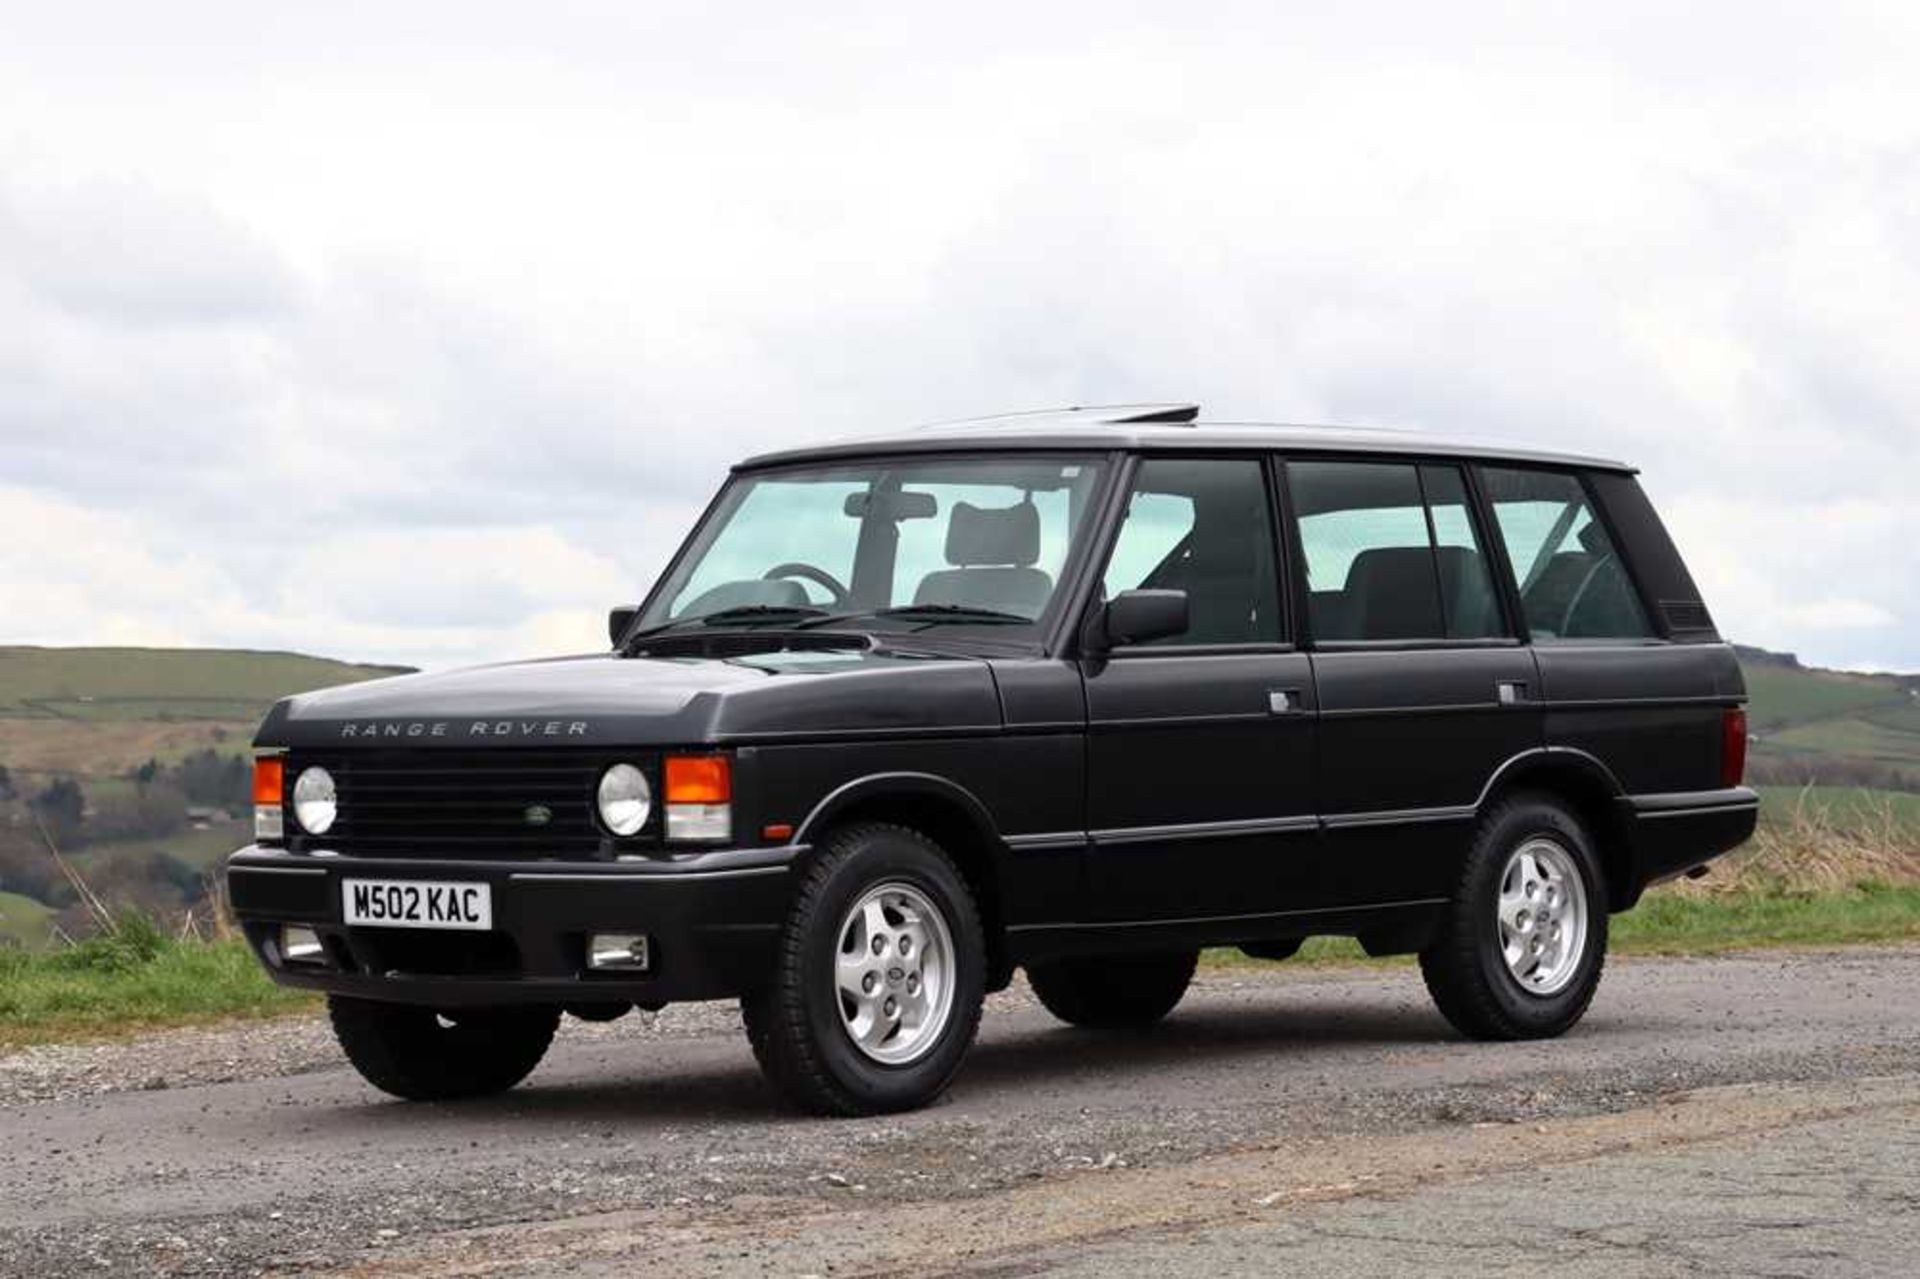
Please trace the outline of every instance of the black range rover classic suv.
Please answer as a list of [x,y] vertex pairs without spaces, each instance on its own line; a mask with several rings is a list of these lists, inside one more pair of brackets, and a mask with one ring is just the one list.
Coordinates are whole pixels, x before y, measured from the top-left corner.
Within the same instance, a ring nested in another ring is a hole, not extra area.
[[754,1054],[787,1097],[817,1112],[866,1113],[923,1105],[952,1080],[975,1034],[983,999],[1023,967],[1044,1006],[1079,1027],[1145,1027],[1175,1008],[1206,945],[1282,960],[1310,934],[1353,934],[1373,953],[1415,952],[1438,1009],[1464,1034],[1491,1040],[1553,1036],[1578,1021],[1599,983],[1610,913],[1630,909],[1648,884],[1695,869],[1752,833],[1757,797],[1741,784],[1746,735],[1741,672],[1630,467],[1612,462],[1388,432],[1203,425],[1190,405],[1026,415],[779,453],[740,463],[643,605],[613,611],[608,653],[377,681],[288,699],[273,707],[256,736],[256,842],[229,860],[230,901],[258,955],[278,982],[325,991],[344,1052],[374,1085],[406,1099],[466,1097],[511,1088],[542,1058],[563,1013],[596,1020],[673,1001],[738,998]]

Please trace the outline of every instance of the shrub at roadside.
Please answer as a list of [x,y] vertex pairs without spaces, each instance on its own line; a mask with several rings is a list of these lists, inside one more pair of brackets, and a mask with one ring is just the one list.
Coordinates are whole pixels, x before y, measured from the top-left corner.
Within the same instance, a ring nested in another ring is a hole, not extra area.
[[[1764,945],[1821,945],[1920,940],[1920,831],[1887,806],[1853,806],[1843,815],[1802,795],[1799,802],[1769,817],[1751,844],[1716,863],[1709,877],[1655,887],[1635,910],[1612,920],[1612,943],[1619,953],[1706,954]],[[225,930],[216,906],[209,917],[214,936],[203,939],[197,918],[189,912],[176,935],[139,910],[112,911],[70,865],[59,867],[96,929],[92,937],[41,954],[0,947],[0,1049],[55,1039],[95,1037],[158,1026],[223,1018],[265,1016],[318,1007],[315,997],[274,987],[242,942]],[[1350,963],[1362,957],[1355,942],[1315,937],[1293,963]],[[1236,950],[1209,952],[1210,963],[1251,963]]]
[[1713,863],[1707,876],[1653,890],[1693,897],[1724,897],[1732,895],[1800,896],[1851,892],[1865,885],[1920,886],[1920,828],[1903,816],[1886,793],[1859,792],[1857,802],[1845,806],[1816,800],[1813,788],[1803,788],[1791,802],[1766,813],[1751,841]]
[[82,1037],[221,1018],[266,1016],[314,1006],[313,997],[274,986],[243,943],[235,939],[208,941],[171,939],[142,915],[117,916],[115,927],[75,945],[43,953],[0,947],[0,1048],[60,1038]]

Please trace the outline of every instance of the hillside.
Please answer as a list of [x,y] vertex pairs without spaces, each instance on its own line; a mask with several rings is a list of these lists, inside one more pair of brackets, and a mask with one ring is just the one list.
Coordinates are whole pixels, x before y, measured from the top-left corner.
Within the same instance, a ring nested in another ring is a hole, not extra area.
[[84,910],[48,856],[39,830],[43,825],[90,883],[116,905],[135,904],[165,916],[205,905],[206,872],[248,836],[249,739],[271,702],[292,693],[400,673],[404,668],[353,664],[296,654],[247,651],[0,647],[0,942],[43,943],[57,924],[77,936],[90,925]]
[[85,721],[256,720],[273,701],[292,693],[403,672],[407,668],[351,664],[292,653],[233,650],[0,647],[0,717]]
[[1841,672],[1801,666],[1794,656],[1744,648],[1739,650],[1749,693],[1750,770],[1757,781],[1795,784],[1811,782],[1920,792],[1920,679],[1909,676]]
[[0,646],[0,763],[17,775],[71,774],[80,778],[116,776],[152,758],[168,763],[203,748],[241,750],[272,702],[288,694],[405,672],[407,668],[353,664],[298,654],[236,650],[112,648],[49,648]]
[[[290,693],[399,673],[402,668],[352,664],[295,654],[242,651],[0,647],[0,941],[42,942],[56,923],[77,935],[89,925],[44,852],[29,805],[39,806],[73,865],[111,901],[136,903],[165,915],[203,907],[207,874],[248,836],[246,754],[252,731],[272,701]],[[1830,671],[1802,666],[1792,655],[1740,649],[1750,695],[1750,779],[1764,791],[1766,822],[1784,824],[1809,810],[1840,827],[1920,826],[1920,678]],[[63,823],[47,795],[59,787],[76,788]]]

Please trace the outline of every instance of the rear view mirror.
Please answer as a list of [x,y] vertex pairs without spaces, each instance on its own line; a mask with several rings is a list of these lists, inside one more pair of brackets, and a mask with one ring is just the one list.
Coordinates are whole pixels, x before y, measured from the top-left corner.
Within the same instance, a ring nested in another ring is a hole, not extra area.
[[844,513],[851,518],[864,518],[870,514],[897,522],[902,520],[932,518],[938,514],[937,498],[930,493],[906,491],[887,493],[850,493],[844,502]]
[[610,611],[608,620],[610,643],[615,646],[619,645],[626,632],[631,626],[638,613],[637,606],[617,606]]
[[1106,605],[1101,615],[1104,642],[1108,647],[1144,643],[1185,633],[1189,626],[1189,602],[1185,590],[1139,589],[1122,592]]

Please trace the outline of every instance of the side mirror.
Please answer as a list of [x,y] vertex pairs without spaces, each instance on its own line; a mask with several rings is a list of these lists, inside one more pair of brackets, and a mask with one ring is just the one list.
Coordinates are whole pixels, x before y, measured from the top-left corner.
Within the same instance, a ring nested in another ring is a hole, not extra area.
[[1185,590],[1141,589],[1121,592],[1096,615],[1099,620],[1098,648],[1144,643],[1185,633],[1189,626],[1189,602]]
[[617,647],[626,633],[631,627],[639,611],[637,606],[619,606],[610,610],[608,621],[610,643]]

